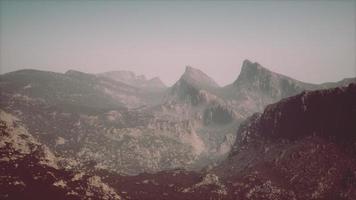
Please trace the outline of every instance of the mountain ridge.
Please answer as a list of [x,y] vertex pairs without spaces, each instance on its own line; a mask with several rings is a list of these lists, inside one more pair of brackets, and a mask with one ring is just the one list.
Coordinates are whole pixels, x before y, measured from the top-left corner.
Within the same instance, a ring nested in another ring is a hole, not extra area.
[[123,70],[119,70],[117,71],[110,71],[97,74],[95,74],[99,77],[105,77],[116,81],[125,83],[125,84],[140,88],[149,89],[165,89],[167,86],[161,81],[159,77],[154,77],[150,79],[147,79],[145,75],[136,75],[134,72],[130,71]]

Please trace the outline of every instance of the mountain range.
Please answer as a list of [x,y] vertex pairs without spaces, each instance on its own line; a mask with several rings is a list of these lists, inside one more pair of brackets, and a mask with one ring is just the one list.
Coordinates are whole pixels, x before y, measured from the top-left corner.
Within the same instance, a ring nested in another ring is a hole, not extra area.
[[[332,199],[344,195],[346,200],[354,198],[353,175],[341,175],[354,172],[355,163],[352,157],[355,128],[352,121],[355,117],[355,78],[345,79],[335,83],[313,84],[305,83],[271,71],[257,63],[245,60],[242,65],[241,71],[234,82],[224,87],[219,86],[213,79],[199,69],[187,66],[185,72],[172,87],[167,87],[157,78],[148,80],[131,72],[121,71],[93,74],[70,70],[64,74],[37,70],[22,70],[0,75],[2,142],[0,146],[2,154],[1,163],[2,175],[8,174],[13,183],[22,181],[11,177],[25,178],[17,170],[9,170],[16,164],[33,174],[34,170],[51,171],[55,178],[48,178],[40,183],[32,176],[20,185],[36,182],[38,189],[52,183],[51,188],[62,195],[74,194],[72,198],[86,199],[91,198],[80,190],[69,191],[76,183],[92,189],[93,196],[104,196],[108,199],[122,198],[141,199],[188,199],[208,197],[215,199],[231,199],[235,196],[248,199],[308,199],[328,197],[334,191],[340,190]],[[45,149],[55,161],[55,168],[40,160],[47,158],[45,153],[36,154],[26,146],[40,146],[33,149]],[[330,172],[330,176],[317,176],[310,182],[307,177]],[[12,162],[12,152],[18,152],[22,155]],[[341,162],[336,166],[319,164],[325,162]],[[83,172],[82,179],[71,177],[78,172]],[[302,170],[316,167],[321,168],[320,172]],[[98,189],[88,183],[95,181],[100,185]],[[312,159],[322,159],[314,167]],[[346,176],[352,183],[341,183]],[[303,157],[307,151],[313,152],[310,157]],[[27,133],[19,137],[17,129]],[[15,187],[1,183],[12,190],[17,191]],[[24,154],[17,147],[27,148]],[[8,145],[12,145],[15,150],[9,150]],[[294,181],[300,181],[294,187]]]

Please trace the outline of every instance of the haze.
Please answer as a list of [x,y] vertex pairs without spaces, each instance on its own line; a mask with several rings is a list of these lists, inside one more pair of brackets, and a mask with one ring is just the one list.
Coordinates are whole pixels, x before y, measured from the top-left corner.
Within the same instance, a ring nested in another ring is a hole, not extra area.
[[173,2],[154,1],[150,2],[142,1],[129,2],[121,1],[56,1],[0,1],[0,22],[0,67],[1,73],[27,68],[62,72],[71,69],[94,73],[116,70],[131,70],[138,74],[144,74],[149,77],[159,76],[168,86],[174,83],[184,71],[186,64],[200,69],[212,77],[221,85],[233,82],[239,73],[242,61],[248,59],[255,61],[272,70],[303,81],[315,83],[335,81],[356,75],[355,53],[356,45],[355,17],[356,5],[355,1],[251,1],[191,1]]

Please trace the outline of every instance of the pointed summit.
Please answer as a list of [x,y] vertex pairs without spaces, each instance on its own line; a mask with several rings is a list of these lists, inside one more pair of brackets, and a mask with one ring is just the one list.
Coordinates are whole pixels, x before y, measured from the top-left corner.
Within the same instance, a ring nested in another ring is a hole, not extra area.
[[206,92],[209,92],[218,88],[219,88],[219,85],[210,77],[206,74],[200,70],[192,67],[190,66],[186,66],[185,71],[178,81],[173,85],[170,91],[174,98],[175,97],[179,97],[177,98],[186,102],[190,102],[191,104],[196,105],[203,101],[200,94],[201,90],[206,90]]
[[242,64],[243,68],[245,65],[246,67],[252,65],[253,64],[250,60],[246,59],[243,61],[243,66]]
[[243,62],[240,73],[237,79],[234,83],[234,85],[243,83],[255,81],[260,79],[264,77],[269,77],[274,75],[272,74],[276,74],[260,65],[259,63],[255,62],[251,62],[251,61],[246,59]]
[[271,71],[265,68],[258,63],[256,62],[250,62],[252,61],[245,59],[247,60],[244,60],[241,70],[240,75],[244,76],[248,76],[250,77],[255,75],[259,75],[263,73],[272,73]]
[[242,66],[241,71],[248,70],[250,68],[256,69],[258,68],[262,68],[262,67],[259,63],[255,62],[251,62],[250,60],[246,59],[245,61],[244,59]]
[[167,86],[161,81],[159,77],[155,77],[147,81],[147,83],[146,83],[149,87],[154,88],[166,88]]
[[197,70],[199,69],[194,69],[192,66],[188,65],[187,65],[185,69],[185,72],[196,70]]
[[294,95],[306,89],[311,89],[315,87],[314,85],[295,80],[295,79],[276,73],[265,68],[258,63],[245,60],[242,65],[240,74],[236,80],[233,84],[226,87],[227,91],[226,92],[228,98],[240,99],[240,105],[245,105],[250,107],[250,110],[261,111],[265,105],[275,102],[280,99],[284,98],[288,96]]
[[203,89],[218,88],[219,86],[213,79],[206,74],[200,70],[192,67],[190,66],[186,66],[184,74],[181,77],[178,82],[182,82],[183,81],[195,88],[198,89]]

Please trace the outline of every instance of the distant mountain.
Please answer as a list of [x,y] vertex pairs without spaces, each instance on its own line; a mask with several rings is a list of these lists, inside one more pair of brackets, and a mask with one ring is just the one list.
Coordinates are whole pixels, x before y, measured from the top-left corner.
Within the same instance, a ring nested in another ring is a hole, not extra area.
[[177,84],[184,81],[185,82],[193,87],[197,88],[198,89],[207,89],[218,88],[219,86],[213,79],[200,70],[192,67],[187,65],[185,71],[179,80]]
[[337,82],[329,82],[320,84],[320,88],[323,89],[331,88],[336,87],[341,87],[349,85],[351,83],[356,83],[356,78],[346,78],[342,80]]
[[197,136],[194,136],[197,140],[193,146],[198,146],[195,144],[199,144],[199,160],[194,162],[200,166],[216,162],[218,160],[223,158],[229,150],[230,147],[234,138],[234,130],[238,125],[238,119],[239,119],[233,109],[220,97],[216,95],[216,91],[220,90],[220,86],[209,76],[200,70],[187,65],[185,71],[177,82],[172,87],[167,90],[166,95],[162,104],[157,109],[153,109],[155,115],[164,117],[168,122],[173,124],[177,123],[181,124],[183,120],[192,124],[191,131]]
[[112,98],[103,91],[96,88],[97,85],[94,77],[87,74],[82,73],[80,78],[74,78],[65,74],[35,70],[19,70],[21,71],[11,72],[0,76],[1,81],[0,90],[1,88],[3,102],[8,98],[19,98],[27,99],[29,102],[37,100],[49,104],[68,107],[72,106],[90,109],[105,109],[116,108],[124,105]]
[[260,91],[271,95],[272,96],[281,97],[290,95],[301,88],[307,89],[311,89],[317,87],[313,84],[305,83],[296,80],[287,76],[283,75],[273,72],[256,62],[252,62],[248,60],[245,60],[242,65],[241,71],[237,79],[233,84],[234,86],[239,87],[245,87],[248,89],[256,89]]
[[266,105],[276,102],[281,99],[298,93],[304,90],[317,89],[317,85],[301,82],[291,78],[271,71],[265,68],[258,63],[254,63],[248,60],[245,60],[242,65],[241,71],[237,79],[231,84],[224,87],[221,92],[226,99],[231,99],[241,112],[246,117],[254,112],[263,110]]
[[10,96],[16,94],[18,98],[20,97],[41,100],[52,105],[60,105],[64,108],[68,108],[70,107],[75,109],[80,108],[89,110],[92,109],[96,110],[101,109],[108,110],[121,107],[137,107],[155,103],[159,101],[161,94],[155,93],[151,94],[141,89],[103,77],[98,77],[94,75],[73,70],[70,70],[63,74],[51,72],[35,70],[21,70],[0,75],[1,81],[0,90],[1,88],[3,96],[9,94]]
[[116,81],[118,81],[134,87],[148,89],[165,89],[166,85],[157,77],[151,78],[153,79],[148,79],[143,75],[137,75],[133,72],[129,71],[109,71],[111,72],[100,73],[102,74],[97,74],[97,76],[102,77],[106,77]]
[[170,89],[170,95],[172,95],[181,100],[195,104],[196,104],[200,101],[202,96],[200,93],[201,90],[210,91],[219,88],[219,85],[210,77],[200,70],[194,68],[190,66],[186,66],[185,72],[183,74],[180,78]]

